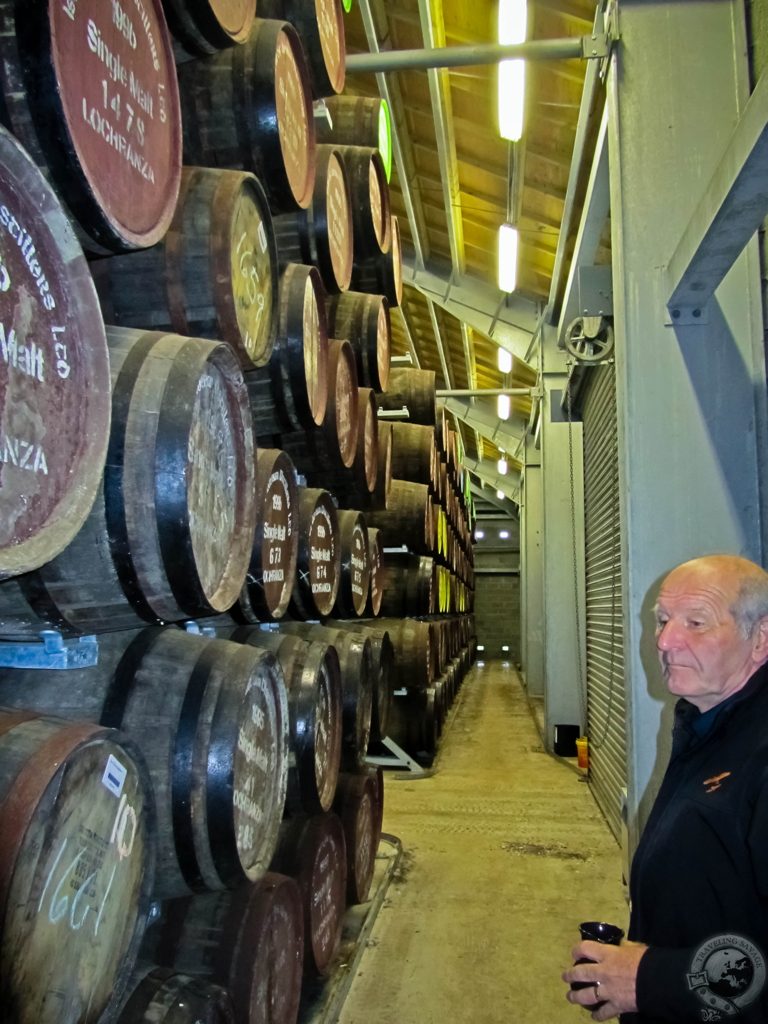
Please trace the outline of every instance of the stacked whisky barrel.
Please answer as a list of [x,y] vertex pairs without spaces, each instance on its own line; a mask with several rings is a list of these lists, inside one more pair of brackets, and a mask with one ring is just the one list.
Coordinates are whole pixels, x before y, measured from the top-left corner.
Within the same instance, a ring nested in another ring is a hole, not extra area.
[[[383,779],[365,765],[367,749],[395,729],[394,668],[407,658],[399,614],[429,614],[430,685],[429,691],[471,642],[467,568],[459,561],[461,503],[452,510],[436,464],[426,507],[392,494],[392,454],[411,445],[377,413],[391,390],[389,310],[402,296],[400,236],[387,193],[391,154],[376,149],[387,106],[344,96],[344,41],[339,2],[284,0],[240,0],[145,0],[141,5],[93,0],[0,1],[0,230],[7,233],[0,273],[0,642],[28,667],[41,631],[97,635],[98,662],[61,673],[27,667],[0,669],[0,674],[0,889],[0,998],[8,1024],[255,1022],[294,1024],[303,987],[332,968],[345,907],[368,897],[382,822]],[[411,553],[433,562],[435,601],[377,619],[394,586],[387,547],[417,536],[419,521],[426,531]],[[402,539],[391,541],[390,504],[402,525]]]

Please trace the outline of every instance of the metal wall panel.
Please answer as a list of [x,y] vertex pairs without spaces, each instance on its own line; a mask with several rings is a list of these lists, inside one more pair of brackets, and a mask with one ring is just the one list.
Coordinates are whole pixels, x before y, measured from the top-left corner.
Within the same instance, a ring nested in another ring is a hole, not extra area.
[[581,405],[583,422],[585,514],[585,547],[587,732],[589,739],[590,767],[589,776],[594,795],[617,839],[621,836],[621,816],[627,781],[625,679],[624,667],[621,547],[615,372],[614,364],[612,360],[592,368],[585,383]]

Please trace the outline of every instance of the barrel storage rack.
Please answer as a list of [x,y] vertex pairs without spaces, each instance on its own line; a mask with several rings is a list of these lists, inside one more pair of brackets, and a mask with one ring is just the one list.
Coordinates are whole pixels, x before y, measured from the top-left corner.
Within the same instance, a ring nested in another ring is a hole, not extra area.
[[460,439],[435,408],[435,373],[390,365],[390,310],[402,301],[401,234],[390,209],[391,131],[385,101],[345,95],[344,16],[340,0],[256,0],[146,0],[140,5],[94,0],[0,1],[0,196],[7,239],[0,268],[0,1000],[7,1024],[287,1024],[320,1019],[340,990],[336,965],[358,954],[395,862],[397,843],[382,837],[385,764],[417,767],[433,760],[448,709],[474,656],[471,502],[461,466]]

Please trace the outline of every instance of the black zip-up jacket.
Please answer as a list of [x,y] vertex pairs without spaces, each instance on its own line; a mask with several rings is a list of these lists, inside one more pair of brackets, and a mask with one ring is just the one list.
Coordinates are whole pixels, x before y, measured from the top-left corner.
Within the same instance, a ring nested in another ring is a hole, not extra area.
[[684,699],[677,702],[671,760],[633,861],[630,884],[632,904],[629,938],[650,945],[641,961],[637,981],[638,1013],[622,1015],[623,1024],[736,1020],[741,1024],[768,1024],[768,985],[765,978],[768,953],[768,665],[762,666],[741,690],[722,704],[704,736],[697,734],[698,710]]

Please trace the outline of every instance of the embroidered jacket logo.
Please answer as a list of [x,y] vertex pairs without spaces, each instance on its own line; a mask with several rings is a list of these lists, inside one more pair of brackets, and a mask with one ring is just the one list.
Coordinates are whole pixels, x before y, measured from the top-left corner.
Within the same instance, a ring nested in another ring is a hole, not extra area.
[[707,793],[711,793],[722,787],[721,786],[721,782],[733,774],[729,771],[726,771],[704,780],[702,784],[706,787],[705,792]]
[[702,1020],[715,1020],[738,1015],[742,1009],[754,1001],[763,989],[766,978],[766,966],[764,956],[757,947],[744,937],[732,934],[714,936],[698,948],[694,955],[687,978],[688,986],[708,1009],[702,1009]]

